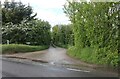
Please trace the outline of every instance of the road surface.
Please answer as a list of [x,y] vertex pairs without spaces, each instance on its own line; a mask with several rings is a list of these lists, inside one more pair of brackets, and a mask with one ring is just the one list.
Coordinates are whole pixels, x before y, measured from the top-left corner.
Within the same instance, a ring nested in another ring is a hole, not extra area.
[[81,61],[80,60],[69,57],[66,53],[67,50],[63,48],[55,47],[57,48],[51,47],[50,48],[46,50],[33,52],[23,53],[11,54],[11,56],[23,57],[27,58],[31,58],[32,60],[32,58],[37,59],[39,59],[50,62],[52,63],[61,65],[62,63],[62,65],[64,64],[67,65],[65,64],[69,65],[67,64],[71,65],[84,66],[88,66],[93,68],[97,66],[93,64],[89,64]]
[[52,64],[46,63],[40,63],[27,60],[19,60],[19,61],[16,59],[2,58],[4,59],[0,59],[1,62],[2,60],[2,76],[5,77],[117,77],[117,75],[106,74],[102,72],[91,71],[85,70],[81,70],[69,68],[60,66],[56,66]]

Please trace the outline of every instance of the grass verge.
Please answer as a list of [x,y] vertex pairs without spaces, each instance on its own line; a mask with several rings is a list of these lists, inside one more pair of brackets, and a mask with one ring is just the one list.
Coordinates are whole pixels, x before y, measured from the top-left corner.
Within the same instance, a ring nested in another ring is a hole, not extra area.
[[72,46],[68,44],[63,45],[65,44],[56,44],[56,46],[67,49],[70,47]]
[[[68,55],[75,58],[79,59],[87,63],[101,65],[112,67],[113,67],[117,68],[118,66],[118,61],[120,61],[118,58],[118,54],[115,50],[114,54],[113,52],[111,52],[104,54],[103,51],[104,53],[103,49],[98,49],[87,47],[82,49],[78,48],[77,48],[73,46],[74,47],[70,47],[67,52]],[[109,51],[108,49],[107,53]]]
[[31,52],[43,50],[49,48],[49,46],[33,46],[20,44],[8,44],[10,45],[3,44],[5,45],[0,45],[1,48],[2,46],[2,54],[11,54],[21,52],[19,53]]

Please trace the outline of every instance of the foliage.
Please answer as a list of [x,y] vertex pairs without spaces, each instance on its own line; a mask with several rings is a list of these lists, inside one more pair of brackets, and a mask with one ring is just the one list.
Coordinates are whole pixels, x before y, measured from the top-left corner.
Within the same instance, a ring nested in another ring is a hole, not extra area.
[[25,5],[20,2],[9,2],[5,1],[2,7],[2,22],[3,20],[2,27],[2,43],[5,44],[6,44],[7,40],[9,40],[11,45],[11,43],[19,44],[23,44],[38,45],[49,45],[51,40],[50,33],[50,29],[51,27],[49,23],[48,22],[36,19],[35,18],[36,14],[33,15],[33,10],[31,6],[29,5]]
[[32,46],[20,44],[10,44],[8,45],[4,44],[4,45],[0,45],[0,48],[2,46],[2,54],[7,54],[16,53],[21,52],[19,53],[31,52],[43,50],[48,48],[48,46]]
[[73,35],[72,26],[70,25],[57,25],[53,27],[52,30],[52,38],[53,44],[54,44],[61,47],[66,48],[69,46],[67,45],[73,45],[74,43],[73,42],[74,38],[73,40]]
[[22,22],[20,21],[26,20],[24,21],[29,21],[33,19],[34,19],[34,17],[38,14],[34,14],[33,16],[33,11],[31,6],[29,5],[25,5],[20,2],[4,2],[3,6],[2,7],[2,21],[3,25],[6,23],[12,22],[14,24],[18,24]]
[[83,60],[86,61],[99,64],[105,64],[114,66],[118,66],[118,46],[119,44],[118,39],[119,29],[118,29],[120,24],[119,20],[120,8],[120,2],[107,2],[103,3],[97,2],[88,2],[90,3],[84,2],[79,2],[71,1],[73,2],[68,1],[68,2],[69,3],[64,6],[64,10],[67,15],[72,23],[73,27],[74,37],[75,41],[74,39],[75,46],[70,49],[69,50],[69,54],[75,54],[71,56],[73,56],[78,57]]
[[26,44],[28,41],[30,44],[31,45],[49,45],[51,40],[50,33],[50,29],[51,27],[49,23],[41,20],[34,20],[27,22],[28,23],[23,22],[20,24],[7,23],[7,24],[2,26],[2,43],[5,44],[8,39],[10,42],[11,43],[22,44]]

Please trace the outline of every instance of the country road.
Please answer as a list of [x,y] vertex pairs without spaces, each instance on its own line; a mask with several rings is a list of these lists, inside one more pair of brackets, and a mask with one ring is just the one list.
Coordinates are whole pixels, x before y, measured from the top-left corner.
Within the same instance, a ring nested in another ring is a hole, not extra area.
[[4,58],[4,56],[1,60],[0,58],[0,61],[2,61],[2,76],[5,77],[118,77],[118,74],[115,74],[102,71],[94,70],[90,69],[86,67],[76,68],[69,66],[65,66],[61,64],[85,64],[78,60],[73,59],[66,55],[66,49],[60,48],[56,48],[50,47],[49,49],[41,51],[34,52],[28,53],[23,53],[25,54],[21,53],[12,55],[14,56],[18,56],[30,58],[42,59],[43,60],[48,61],[48,63],[45,63],[35,62],[28,59],[24,59],[8,58]]
[[32,58],[36,59],[40,59],[48,62],[54,64],[59,64],[60,65],[62,64],[69,65],[67,64],[71,65],[84,66],[88,66],[94,68],[92,67],[96,67],[96,65],[94,64],[90,64],[83,62],[78,59],[71,58],[71,57],[66,54],[67,52],[66,53],[67,50],[63,48],[58,47],[54,48],[55,47],[49,47],[49,49],[44,50],[40,51],[25,53],[20,53],[9,55],[7,56],[14,56],[27,58],[31,58],[32,60]]
[[0,61],[2,61],[2,76],[5,77],[117,77],[117,75],[112,75],[107,73],[92,71],[84,70],[86,69],[82,70],[75,69],[59,66],[55,66],[51,64],[40,63],[34,62],[27,60],[19,60],[19,61],[16,59],[12,59],[4,58],[1,60],[0,58]]

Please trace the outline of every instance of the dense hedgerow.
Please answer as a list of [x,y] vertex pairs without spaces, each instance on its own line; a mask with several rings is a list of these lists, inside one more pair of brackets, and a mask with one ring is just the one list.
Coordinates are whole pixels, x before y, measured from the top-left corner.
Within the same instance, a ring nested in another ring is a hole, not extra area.
[[4,45],[0,45],[0,46],[2,49],[2,54],[9,54],[14,53],[12,54],[16,53],[20,53],[31,52],[43,50],[49,48],[49,46],[33,46],[20,44],[8,44],[10,45],[5,44]]
[[60,47],[67,48],[68,48],[69,45],[74,45],[74,40],[73,36],[74,38],[72,26],[70,25],[55,25],[52,29],[52,38],[53,44],[54,44]]
[[119,27],[120,23],[119,21],[120,15],[119,17],[120,11],[120,2],[99,2],[88,2],[90,3],[84,2],[69,2],[68,0],[68,4],[65,5],[64,10],[67,15],[72,23],[74,31],[74,39],[75,46],[68,49],[69,55],[74,56],[81,59],[82,60],[88,62],[100,64],[110,65],[114,66],[118,66],[118,47],[119,43],[118,41]]

